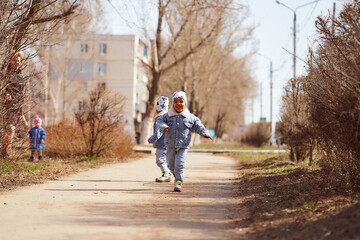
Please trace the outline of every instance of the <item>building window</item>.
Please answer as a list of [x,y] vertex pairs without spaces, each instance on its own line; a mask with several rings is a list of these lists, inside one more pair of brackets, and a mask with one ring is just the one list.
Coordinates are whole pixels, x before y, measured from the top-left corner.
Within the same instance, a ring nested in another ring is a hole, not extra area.
[[102,76],[106,74],[107,69],[106,68],[106,63],[98,63],[98,74]]
[[100,55],[105,55],[107,52],[107,44],[103,43],[100,43],[99,46],[99,51]]
[[148,50],[147,46],[144,46],[144,57],[147,58],[148,58]]
[[88,51],[88,44],[82,44],[84,43],[80,44],[80,52],[83,53],[87,53]]

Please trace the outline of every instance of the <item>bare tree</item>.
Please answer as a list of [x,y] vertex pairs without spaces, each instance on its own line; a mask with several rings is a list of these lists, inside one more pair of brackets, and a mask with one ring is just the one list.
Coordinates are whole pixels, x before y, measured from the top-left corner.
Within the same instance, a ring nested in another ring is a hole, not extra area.
[[[1,129],[3,129],[2,134],[6,135],[7,129],[10,125],[13,130],[19,125],[19,117],[25,120],[23,115],[28,91],[27,89],[30,77],[37,73],[19,74],[27,65],[29,59],[36,57],[38,49],[38,41],[40,37],[48,34],[58,27],[60,23],[72,15],[78,6],[78,1],[67,1],[47,0],[43,1],[37,0],[28,1],[18,0],[13,1],[2,1],[0,9],[0,75],[0,96],[8,95],[8,88],[16,88],[17,93],[15,98],[10,94],[11,98],[1,99],[0,114],[3,119]],[[12,61],[17,58],[18,52],[26,52],[28,53],[21,65],[16,71],[11,71]],[[12,133],[6,141],[3,137],[3,142],[12,142]],[[15,103],[9,109],[10,100]],[[10,112],[13,117],[9,120]]]
[[87,150],[86,155],[91,157],[98,156],[113,144],[116,139],[113,133],[117,131],[123,119],[122,113],[125,101],[125,98],[116,94],[112,94],[102,86],[89,93],[89,98],[84,100],[80,108],[75,111],[75,118],[79,125],[82,131],[83,137]]
[[[246,17],[246,8],[242,8],[226,8],[222,11],[217,13],[222,15],[222,22],[217,33],[210,38],[205,45],[180,64],[174,68],[174,70],[164,76],[164,88],[168,88],[170,92],[175,90],[181,86],[188,94],[189,109],[215,129],[218,137],[222,136],[224,132],[233,134],[238,127],[239,123],[243,123],[244,116],[245,100],[249,98],[254,88],[254,83],[247,69],[247,62],[252,53],[251,49],[239,56],[239,53],[235,54],[236,50],[244,45],[250,39],[253,28],[243,24]],[[193,21],[192,30],[188,32],[182,44],[185,45],[194,40],[197,36],[193,32],[201,31],[203,20]],[[238,54],[238,58],[233,56]],[[201,19],[201,15],[197,18]]]
[[[151,129],[151,122],[155,100],[159,93],[160,87],[163,83],[163,76],[170,72],[173,68],[181,63],[204,46],[211,38],[211,37],[219,32],[218,30],[221,25],[223,17],[221,13],[227,8],[231,7],[232,0],[213,0],[209,1],[187,0],[176,1],[174,0],[158,0],[156,8],[157,10],[156,29],[152,35],[145,27],[142,35],[148,39],[145,42],[151,43],[152,53],[151,63],[146,65],[149,70],[151,78],[148,85],[149,97],[146,106],[145,118],[142,126],[141,143],[145,143],[148,135]],[[192,31],[193,38],[184,45],[183,43],[186,38],[189,31]],[[201,30],[194,28],[194,21],[201,20]]]

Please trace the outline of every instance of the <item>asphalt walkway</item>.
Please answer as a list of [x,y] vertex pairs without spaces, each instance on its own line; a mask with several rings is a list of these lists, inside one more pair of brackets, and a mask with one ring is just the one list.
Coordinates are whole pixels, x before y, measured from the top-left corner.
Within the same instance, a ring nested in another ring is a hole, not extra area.
[[0,214],[1,218],[0,235],[0,240],[55,240],[72,239],[77,240],[146,239],[240,239],[232,223],[231,212],[236,206],[236,200],[233,195],[235,189],[234,180],[237,174],[235,162],[227,157],[205,153],[194,153],[190,152],[187,159],[183,189],[181,193],[173,192],[173,183],[155,183],[155,178],[159,176],[159,170],[155,163],[154,155],[131,162],[111,165],[83,172],[58,180],[21,188],[14,191],[0,194]]

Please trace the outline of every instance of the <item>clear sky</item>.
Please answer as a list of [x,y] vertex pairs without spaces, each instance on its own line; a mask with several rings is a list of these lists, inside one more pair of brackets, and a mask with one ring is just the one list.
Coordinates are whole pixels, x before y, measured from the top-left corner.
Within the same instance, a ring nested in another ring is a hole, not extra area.
[[[251,21],[258,26],[255,31],[254,35],[258,44],[258,51],[262,56],[254,56],[254,60],[252,64],[252,73],[259,86],[262,86],[262,97],[259,96],[261,91],[259,88],[257,100],[253,101],[253,107],[250,101],[247,106],[246,117],[246,122],[258,121],[261,114],[269,120],[270,116],[270,59],[272,60],[273,66],[273,122],[279,120],[280,107],[281,103],[281,96],[283,92],[283,88],[287,82],[293,75],[293,56],[289,53],[293,53],[293,25],[294,13],[289,9],[281,5],[277,4],[275,0],[245,0],[250,8]],[[296,49],[297,56],[302,59],[307,60],[308,46],[312,44],[316,38],[315,19],[320,15],[325,15],[332,14],[333,10],[333,3],[336,2],[336,12],[339,12],[344,2],[336,0],[321,0],[312,4],[313,0],[281,0],[280,2],[294,10],[297,8],[296,13]],[[299,76],[305,73],[304,68],[305,64],[297,58],[296,71],[296,75]],[[308,3],[312,3],[302,7],[298,7]]]
[[[237,0],[243,2],[249,6],[249,24],[253,24],[257,25],[254,35],[259,55],[254,56],[250,64],[251,74],[258,84],[259,88],[257,98],[251,101],[246,104],[246,123],[255,122],[259,121],[260,116],[264,116],[269,122],[270,118],[270,58],[273,64],[273,122],[278,121],[280,112],[281,100],[281,96],[283,92],[283,88],[287,82],[293,75],[293,58],[291,54],[293,51],[293,22],[294,12],[287,8],[296,9],[297,20],[296,24],[297,28],[296,41],[297,57],[306,61],[307,57],[309,42],[310,46],[316,38],[316,34],[315,21],[317,16],[332,14],[334,1],[336,4],[336,12],[339,12],[345,0],[321,0],[317,1],[311,0],[281,0],[288,8],[281,5],[277,4],[275,0]],[[110,31],[114,34],[125,34],[134,33],[124,22],[119,16],[119,12],[123,10],[119,0],[112,0],[110,4],[107,0],[107,12],[110,19]],[[297,59],[297,77],[304,73],[304,64],[301,60]],[[135,4],[136,1],[127,0]],[[147,10],[151,12],[152,8]]]

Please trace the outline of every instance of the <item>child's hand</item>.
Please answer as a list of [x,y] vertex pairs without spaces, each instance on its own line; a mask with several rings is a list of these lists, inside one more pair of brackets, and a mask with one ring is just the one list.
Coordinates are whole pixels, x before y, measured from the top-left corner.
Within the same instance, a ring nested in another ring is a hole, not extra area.
[[8,92],[5,96],[5,99],[9,101],[10,99],[11,101],[11,96]]
[[41,143],[44,143],[44,140],[41,140]]
[[202,135],[205,137],[210,139],[213,140],[210,135],[203,133]]
[[166,132],[170,129],[168,128],[167,128],[162,131],[165,132]]

